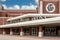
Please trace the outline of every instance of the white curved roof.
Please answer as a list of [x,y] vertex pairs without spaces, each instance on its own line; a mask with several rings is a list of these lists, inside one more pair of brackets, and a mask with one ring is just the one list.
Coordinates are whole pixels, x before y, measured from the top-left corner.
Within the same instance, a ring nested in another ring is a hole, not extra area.
[[27,17],[31,17],[42,16],[53,17],[60,16],[60,14],[27,14],[23,15],[11,18],[6,21],[8,21],[18,19]]
[[2,25],[1,24],[0,28],[4,28],[13,27],[18,27],[27,26],[38,25],[49,24],[60,23],[60,17],[55,17],[53,18],[43,19],[30,21],[22,22],[10,24]]

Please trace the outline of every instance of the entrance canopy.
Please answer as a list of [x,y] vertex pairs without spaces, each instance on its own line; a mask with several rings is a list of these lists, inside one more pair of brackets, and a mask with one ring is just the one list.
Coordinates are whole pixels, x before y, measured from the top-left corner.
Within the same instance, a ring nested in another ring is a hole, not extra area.
[[40,16],[49,17],[59,17],[60,15],[60,14],[26,14],[16,17],[8,19],[7,21],[16,20],[17,19],[29,17],[39,17],[37,16],[42,17]]
[[52,18],[49,18],[36,20],[31,21],[21,22],[11,24],[1,25],[0,28],[5,28],[14,27],[18,27],[27,26],[38,25],[49,24],[60,23],[60,17],[56,17]]

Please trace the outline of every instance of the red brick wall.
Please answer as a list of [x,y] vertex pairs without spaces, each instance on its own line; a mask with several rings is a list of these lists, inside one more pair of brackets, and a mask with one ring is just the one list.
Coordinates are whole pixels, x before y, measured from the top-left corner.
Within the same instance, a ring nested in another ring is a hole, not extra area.
[[3,29],[0,28],[0,34],[3,34]]
[[[46,14],[54,14],[52,13],[56,14],[59,14],[59,1],[43,1],[43,13]],[[55,6],[55,11],[51,13],[46,11],[46,5],[49,3],[53,3]]]
[[0,25],[3,25],[3,18],[0,18]]
[[[8,17],[14,17],[26,14],[36,14],[37,12],[37,10],[9,10],[11,11],[7,10],[8,12],[7,13]],[[6,10],[5,9],[5,11],[6,11]]]
[[5,24],[7,19],[9,18],[6,17],[0,17],[0,25],[1,25]]
[[3,17],[4,22],[3,20],[4,24],[6,24],[8,18],[9,20],[9,17],[8,17],[4,18]]
[[14,17],[19,16],[25,14],[36,14],[38,12],[35,10],[4,10],[0,12],[0,17],[1,15],[0,20],[0,25],[1,25],[5,24],[7,19],[9,18],[7,17]]
[[0,17],[5,17],[6,16],[6,12],[0,12]]

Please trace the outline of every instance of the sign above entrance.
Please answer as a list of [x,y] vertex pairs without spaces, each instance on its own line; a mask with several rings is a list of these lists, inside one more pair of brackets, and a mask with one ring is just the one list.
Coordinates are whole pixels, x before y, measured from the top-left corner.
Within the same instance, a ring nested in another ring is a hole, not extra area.
[[55,10],[55,5],[52,3],[48,3],[46,6],[46,11],[49,12],[54,12]]

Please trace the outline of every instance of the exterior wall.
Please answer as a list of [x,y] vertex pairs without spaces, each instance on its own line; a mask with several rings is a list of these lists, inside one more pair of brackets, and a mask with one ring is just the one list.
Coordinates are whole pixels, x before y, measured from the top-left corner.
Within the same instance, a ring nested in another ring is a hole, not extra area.
[[10,17],[14,17],[26,14],[36,14],[37,12],[38,11],[30,10],[31,11],[27,10],[23,10],[21,11],[15,11],[17,12],[13,11],[12,13],[12,11],[8,13],[9,18]]
[[25,14],[36,14],[37,13],[37,9],[35,10],[3,10],[0,12],[0,16],[3,17],[14,17],[19,16]]
[[23,36],[24,34],[23,27],[21,27],[20,30],[20,36]]
[[[43,14],[59,14],[59,1],[43,1]],[[46,7],[48,3],[53,3],[55,6],[55,11],[53,12],[48,12],[46,9]]]
[[38,37],[43,37],[43,26],[39,26],[39,30]]
[[0,34],[3,34],[3,29],[0,28]]
[[3,18],[0,18],[0,25],[1,25],[5,24],[3,22]]
[[6,12],[0,12],[0,17],[6,17]]
[[3,19],[3,24],[6,24],[8,18],[9,19],[11,17],[6,17],[4,18]]
[[5,28],[4,31],[5,29],[5,34],[10,34],[10,28]]
[[[16,17],[16,16],[24,15],[24,14],[35,14],[38,13],[40,9],[40,2],[39,2],[38,8],[36,10],[3,10],[2,12],[0,12],[0,15],[1,17],[0,17],[0,25],[6,24],[7,21],[6,21],[9,17]],[[57,0],[42,0],[43,3],[43,10],[42,11],[43,11],[43,14],[59,14],[60,13],[60,8],[59,7],[60,7],[60,1]],[[54,12],[48,12],[46,11],[46,6],[48,3],[53,3],[55,5],[55,11]],[[42,26],[39,26],[39,32],[38,35],[39,37],[42,37],[43,36],[43,29],[42,29]],[[10,33],[10,29],[9,28],[6,28],[4,29],[6,33],[8,33],[9,34]],[[23,28],[20,28],[20,34],[22,37],[24,34],[23,34]],[[0,29],[0,34],[2,34],[3,33],[3,29]],[[30,28],[30,35],[31,35],[32,29]],[[39,0],[40,1],[40,0]]]
[[11,27],[10,30],[10,35],[13,35],[13,31]]
[[60,0],[59,1],[59,14],[60,12]]
[[10,17],[14,17],[19,16],[25,14],[36,14],[38,12],[35,10],[2,10],[0,13],[0,17],[1,15],[0,20],[0,25],[6,24],[7,21],[6,20]]
[[5,21],[9,18],[7,17],[0,17],[0,25],[6,24],[7,21]]
[[[29,14],[27,13],[32,14],[36,14],[38,12],[35,10],[4,10],[0,11],[0,25],[2,25],[6,24],[7,21],[5,21],[11,17],[14,17],[19,16],[25,14]],[[10,32],[11,35],[12,33],[12,31],[11,33],[9,29],[5,28],[3,32],[3,29],[0,29],[0,34],[5,34],[5,32],[8,33]]]
[[[59,14],[60,12],[60,7],[59,9],[60,5],[60,0],[38,0],[39,3],[38,4],[37,10],[38,8],[37,12],[41,14]],[[53,12],[47,12],[46,9],[46,5],[49,3],[53,3],[55,6],[55,11]]]

